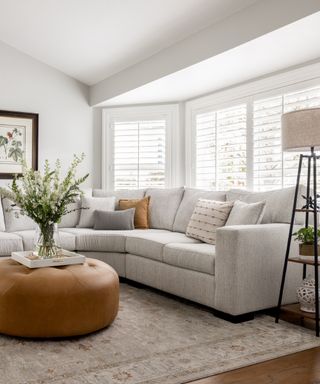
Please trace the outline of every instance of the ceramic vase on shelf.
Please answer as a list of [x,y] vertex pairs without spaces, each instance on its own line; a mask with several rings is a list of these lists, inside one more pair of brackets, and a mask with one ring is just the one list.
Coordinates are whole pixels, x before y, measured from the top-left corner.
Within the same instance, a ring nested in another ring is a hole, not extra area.
[[34,254],[39,257],[44,259],[49,258],[59,257],[61,254],[61,250],[59,232],[57,223],[49,223],[41,226],[38,225],[36,230],[34,242]]
[[297,290],[297,297],[300,304],[300,307],[301,311],[312,313],[315,313],[315,279],[310,275],[308,275],[306,279],[303,280],[302,284]]

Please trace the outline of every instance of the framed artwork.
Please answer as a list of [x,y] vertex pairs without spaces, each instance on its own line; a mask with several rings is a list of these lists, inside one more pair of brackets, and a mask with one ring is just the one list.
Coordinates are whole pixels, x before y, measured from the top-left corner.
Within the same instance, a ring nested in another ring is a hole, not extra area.
[[20,174],[22,171],[21,161],[25,160],[28,166],[37,169],[38,165],[38,114],[21,112],[3,111],[0,110],[0,179],[8,179],[13,178],[14,174]]

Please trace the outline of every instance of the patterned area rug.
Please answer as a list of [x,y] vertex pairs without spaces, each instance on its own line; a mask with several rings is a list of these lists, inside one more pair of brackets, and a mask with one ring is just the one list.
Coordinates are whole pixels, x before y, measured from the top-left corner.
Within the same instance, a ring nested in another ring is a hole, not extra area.
[[0,336],[0,383],[7,384],[129,384],[178,384],[241,367],[318,346],[320,342],[311,331],[283,322],[277,325],[271,317],[259,316],[252,321],[236,325],[214,317],[211,313],[150,291],[122,284],[120,312],[114,324],[107,329],[88,336],[70,340],[48,341],[30,341]]

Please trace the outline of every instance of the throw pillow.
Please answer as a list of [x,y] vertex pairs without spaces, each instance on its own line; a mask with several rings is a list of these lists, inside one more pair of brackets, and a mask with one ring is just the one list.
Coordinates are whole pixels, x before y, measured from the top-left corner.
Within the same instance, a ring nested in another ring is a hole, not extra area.
[[148,229],[149,227],[149,208],[150,196],[149,196],[142,199],[131,199],[133,200],[121,199],[119,201],[119,209],[122,210],[131,208],[135,208],[134,223],[135,228],[140,229]]
[[262,220],[265,211],[266,201],[259,202],[250,204],[243,202],[239,200],[236,200],[229,215],[228,219],[225,225],[227,226],[236,225],[241,225],[260,224]]
[[3,211],[5,223],[5,229],[7,232],[11,232],[27,230],[32,230],[36,228],[36,224],[31,218],[26,215],[19,214],[19,208],[15,209],[12,209],[12,201],[6,198],[2,200],[3,207]]
[[134,222],[135,208],[130,208],[130,209],[119,211],[98,211],[98,210],[94,212],[94,230],[134,230]]
[[88,197],[82,196],[81,201],[81,212],[78,227],[83,228],[92,228],[94,225],[94,211],[98,210],[103,211],[114,211],[115,207],[115,197],[100,198]]
[[59,228],[71,228],[76,227],[79,222],[80,214],[81,201],[80,199],[75,202],[68,205],[67,208],[69,212],[61,218],[61,222],[59,224]]
[[209,244],[216,244],[216,232],[217,228],[224,226],[227,220],[233,205],[233,202],[225,202],[203,199],[199,199],[196,205],[190,220],[186,231],[186,235],[193,238],[197,239]]

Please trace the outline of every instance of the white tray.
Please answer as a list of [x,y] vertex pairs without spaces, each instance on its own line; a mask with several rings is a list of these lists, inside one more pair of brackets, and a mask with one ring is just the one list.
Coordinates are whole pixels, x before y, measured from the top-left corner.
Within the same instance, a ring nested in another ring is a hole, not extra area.
[[41,259],[34,255],[32,251],[12,252],[11,257],[14,260],[24,265],[29,268],[55,267],[59,266],[79,264],[83,264],[87,258],[85,256],[72,252],[65,250],[61,250],[63,255],[55,258]]

